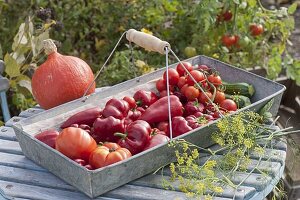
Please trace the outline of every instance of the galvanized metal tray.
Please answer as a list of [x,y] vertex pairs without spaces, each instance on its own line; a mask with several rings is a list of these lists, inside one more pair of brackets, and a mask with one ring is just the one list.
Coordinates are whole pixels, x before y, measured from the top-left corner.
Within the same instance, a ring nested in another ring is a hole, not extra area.
[[[165,144],[161,145],[138,154],[126,160],[106,167],[91,171],[77,164],[62,154],[32,137],[42,130],[53,128],[59,129],[59,126],[71,115],[85,109],[96,106],[104,107],[105,103],[112,97],[121,98],[126,95],[133,95],[138,89],[155,90],[155,80],[161,77],[165,70],[164,68],[153,72],[127,81],[116,85],[97,93],[90,95],[88,99],[84,102],[79,99],[40,113],[13,125],[18,140],[25,156],[44,167],[57,176],[74,186],[87,195],[91,197],[95,197],[124,184],[150,173],[158,168],[167,164],[174,160],[174,151]],[[229,65],[214,59],[204,56],[197,56],[184,61],[190,62],[194,65],[199,64],[205,64],[216,69],[221,75],[222,79],[228,82],[246,82],[251,84],[256,88],[256,92],[252,99],[252,104],[238,111],[239,112],[246,109],[257,110],[266,104],[269,100],[274,99],[274,102],[270,111],[274,116],[277,113],[283,92],[286,88],[282,85],[249,72]],[[205,147],[212,145],[212,141],[210,137],[211,133],[216,129],[214,121],[205,126],[191,131],[179,137],[200,146]],[[176,68],[177,62],[169,67]]]

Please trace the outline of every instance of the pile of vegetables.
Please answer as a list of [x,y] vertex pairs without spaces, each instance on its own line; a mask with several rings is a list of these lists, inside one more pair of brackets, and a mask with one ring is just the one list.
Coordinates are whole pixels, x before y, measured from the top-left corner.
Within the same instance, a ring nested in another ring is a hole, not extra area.
[[[206,65],[199,65],[193,66],[187,62],[183,62],[182,64],[178,64],[176,68],[170,68],[164,72],[163,76],[155,82],[156,90],[151,91],[141,90],[137,90],[133,96],[125,96],[121,99],[112,98],[106,102],[104,108],[95,107],[84,110],[73,115],[61,124],[61,131],[49,130],[39,133],[36,138],[88,169],[97,169],[126,159],[141,152],[161,144],[167,143],[172,138],[174,138],[205,125],[210,122],[247,105],[251,104],[250,99],[255,91],[252,85],[245,83],[227,83],[223,82],[218,72]],[[170,107],[171,121],[169,118],[169,112],[168,105]]]

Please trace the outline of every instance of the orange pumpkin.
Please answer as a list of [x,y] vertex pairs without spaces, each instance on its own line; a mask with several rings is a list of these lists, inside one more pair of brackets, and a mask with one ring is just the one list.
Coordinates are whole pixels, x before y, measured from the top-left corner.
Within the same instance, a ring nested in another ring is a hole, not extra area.
[[[77,57],[71,56],[66,56],[61,54],[57,52],[57,49],[53,41],[49,39],[44,41],[43,42],[45,52],[48,56],[47,60],[41,65],[38,68],[33,75],[32,80],[32,91],[35,98],[42,108],[48,109],[73,100],[82,97],[84,93],[92,82],[93,82],[94,78],[93,72],[87,63],[81,59]],[[87,93],[88,94],[95,92],[95,84],[94,82]]]

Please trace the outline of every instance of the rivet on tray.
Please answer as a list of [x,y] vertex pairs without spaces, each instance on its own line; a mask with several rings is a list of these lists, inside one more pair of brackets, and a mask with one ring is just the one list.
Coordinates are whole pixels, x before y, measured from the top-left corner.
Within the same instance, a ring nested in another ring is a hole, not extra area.
[[278,156],[280,156],[280,152],[274,152],[273,155]]
[[29,113],[34,113],[36,111],[34,110],[28,110]]
[[255,179],[258,181],[262,181],[262,177],[260,176],[259,176]]
[[6,132],[8,130],[6,128],[2,128],[1,131],[2,132]]
[[244,189],[242,189],[238,188],[237,191],[238,192],[244,192]]
[[21,119],[16,118],[12,120],[14,121],[12,122],[17,122]]

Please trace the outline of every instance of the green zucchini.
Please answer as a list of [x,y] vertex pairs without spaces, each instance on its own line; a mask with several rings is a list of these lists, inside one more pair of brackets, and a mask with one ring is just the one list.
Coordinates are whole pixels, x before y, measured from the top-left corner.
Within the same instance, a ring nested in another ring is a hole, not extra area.
[[249,98],[253,96],[255,92],[253,85],[246,83],[242,82],[238,83],[224,83],[223,81],[223,85],[225,89],[224,93],[225,92],[226,94],[237,95],[241,95],[249,97]]
[[235,95],[225,94],[225,98],[228,99],[232,99],[237,105],[239,109],[247,106],[251,104],[250,98],[246,96],[240,95]]

